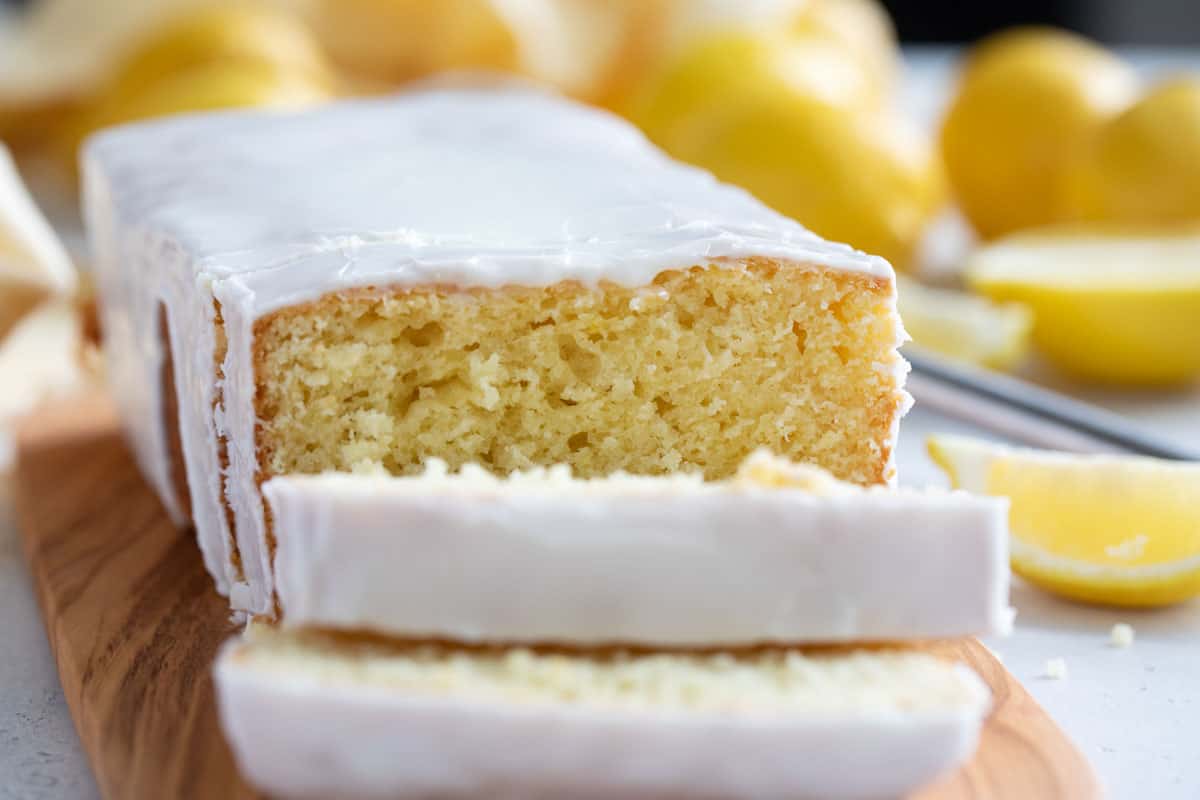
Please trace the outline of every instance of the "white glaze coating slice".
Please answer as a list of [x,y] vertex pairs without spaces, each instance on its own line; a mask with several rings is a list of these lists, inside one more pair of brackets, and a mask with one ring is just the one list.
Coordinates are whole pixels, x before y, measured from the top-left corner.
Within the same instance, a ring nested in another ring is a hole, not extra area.
[[[765,256],[861,272],[891,281],[888,263],[820,238],[701,171],[670,162],[633,128],[611,115],[529,89],[441,90],[338,104],[300,113],[236,112],[182,117],[112,129],[89,139],[83,158],[85,214],[93,247],[114,391],[139,462],[177,521],[185,513],[171,486],[159,383],[166,352],[157,332],[160,306],[167,312],[192,510],[206,562],[237,608],[264,613],[271,605],[272,589],[254,442],[252,330],[261,315],[341,289],[371,285],[547,285],[568,279],[642,286],[664,269],[717,262],[723,258]],[[214,300],[221,306],[228,342],[221,392],[215,371]],[[234,511],[244,581],[234,568],[222,494]],[[217,437],[228,440],[228,470],[222,475]]]
[[244,776],[261,789],[279,797],[396,798],[400,797],[585,798],[719,797],[728,799],[903,797],[971,756],[990,700],[987,689],[969,669],[919,654],[863,653],[797,661],[777,679],[769,667],[721,666],[708,670],[657,655],[650,676],[603,680],[604,666],[554,664],[552,682],[544,670],[488,666],[476,655],[414,669],[386,655],[363,656],[291,642],[265,646],[252,640],[227,644],[216,666],[217,699],[222,724]]
[[687,478],[625,477],[586,481],[545,473],[502,481],[485,475],[399,478],[331,474],[274,478],[263,487],[276,524],[275,578],[285,625],[368,630],[407,637],[486,641],[695,646],[906,640],[1005,632],[1009,625],[1006,502],[964,494],[850,489],[827,495],[742,481],[713,483]]

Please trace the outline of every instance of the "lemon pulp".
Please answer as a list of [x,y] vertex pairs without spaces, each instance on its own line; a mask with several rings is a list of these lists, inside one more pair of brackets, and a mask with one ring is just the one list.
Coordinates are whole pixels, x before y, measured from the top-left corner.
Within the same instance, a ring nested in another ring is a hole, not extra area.
[[1181,601],[1200,594],[1200,464],[1168,462],[1138,457],[1077,455],[1020,449],[957,436],[933,436],[927,444],[932,459],[947,472],[954,487],[1010,498],[1011,563],[1015,572],[1035,584],[1062,595],[1083,601],[1126,606],[1157,606]]

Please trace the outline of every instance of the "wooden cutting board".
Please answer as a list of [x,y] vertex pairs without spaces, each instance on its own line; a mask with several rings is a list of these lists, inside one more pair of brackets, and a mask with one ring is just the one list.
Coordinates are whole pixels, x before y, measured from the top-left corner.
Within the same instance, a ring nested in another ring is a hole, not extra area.
[[[139,473],[119,435],[111,406],[101,397],[87,397],[48,408],[26,422],[18,438],[16,500],[24,547],[67,702],[103,795],[109,798],[257,798],[240,779],[218,726],[209,669],[219,644],[235,632],[226,603],[212,588],[190,531],[175,529]],[[954,775],[919,794],[921,800],[1090,800],[1101,795],[1088,763],[1018,682],[975,639],[962,639],[928,646],[931,651],[969,663],[993,689],[995,706],[974,759]]]

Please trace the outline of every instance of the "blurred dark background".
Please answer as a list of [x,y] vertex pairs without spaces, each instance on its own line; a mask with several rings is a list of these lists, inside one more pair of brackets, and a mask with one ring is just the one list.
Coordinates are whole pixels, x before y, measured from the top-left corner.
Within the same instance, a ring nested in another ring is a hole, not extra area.
[[[902,41],[916,43],[953,43],[970,42],[992,31],[1015,24],[1051,24],[1066,27],[1112,44],[1160,44],[1200,46],[1200,0],[884,0],[895,21]],[[38,0],[0,0],[0,6],[30,6]]]
[[1051,24],[1069,28],[1108,43],[1146,45],[1160,44],[1200,46],[1200,0],[1006,0],[999,2],[984,0],[884,0],[896,23],[900,37],[904,42],[923,43],[951,43],[972,41],[998,29],[1017,24]]

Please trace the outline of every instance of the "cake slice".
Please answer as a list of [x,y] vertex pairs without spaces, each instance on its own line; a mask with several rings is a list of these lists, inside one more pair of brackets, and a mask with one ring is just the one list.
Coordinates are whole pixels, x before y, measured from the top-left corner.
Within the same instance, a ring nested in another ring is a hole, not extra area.
[[112,386],[139,464],[177,522],[194,521],[208,568],[237,608],[262,613],[273,609],[273,528],[259,489],[271,477],[333,470],[415,475],[432,456],[455,468],[473,462],[499,473],[565,462],[579,475],[700,473],[709,480],[725,479],[758,446],[860,484],[889,483],[896,425],[907,404],[893,274],[886,262],[822,240],[709,174],[671,162],[621,119],[540,92],[511,88],[439,90],[336,104],[300,113],[230,112],[134,124],[100,133],[87,143],[83,161],[85,214],[93,247]]
[[692,647],[909,640],[1004,632],[1009,628],[1006,502],[962,493],[869,490],[836,481],[822,471],[757,454],[746,461],[733,479],[706,483],[697,476],[573,479],[566,468],[519,473],[501,480],[477,468],[446,476],[444,464],[420,477],[336,475],[276,477],[264,486],[277,538],[276,578],[284,625],[360,630],[406,638],[486,642]]
[[254,786],[277,797],[398,798],[402,797],[577,798],[875,798],[904,796],[965,760],[974,750],[990,698],[986,687],[970,669],[910,651],[759,652],[691,654],[570,653],[512,649],[455,649],[430,645],[413,647],[330,634],[252,629],[247,639],[228,644],[217,661],[216,680],[219,712],[241,771]]

